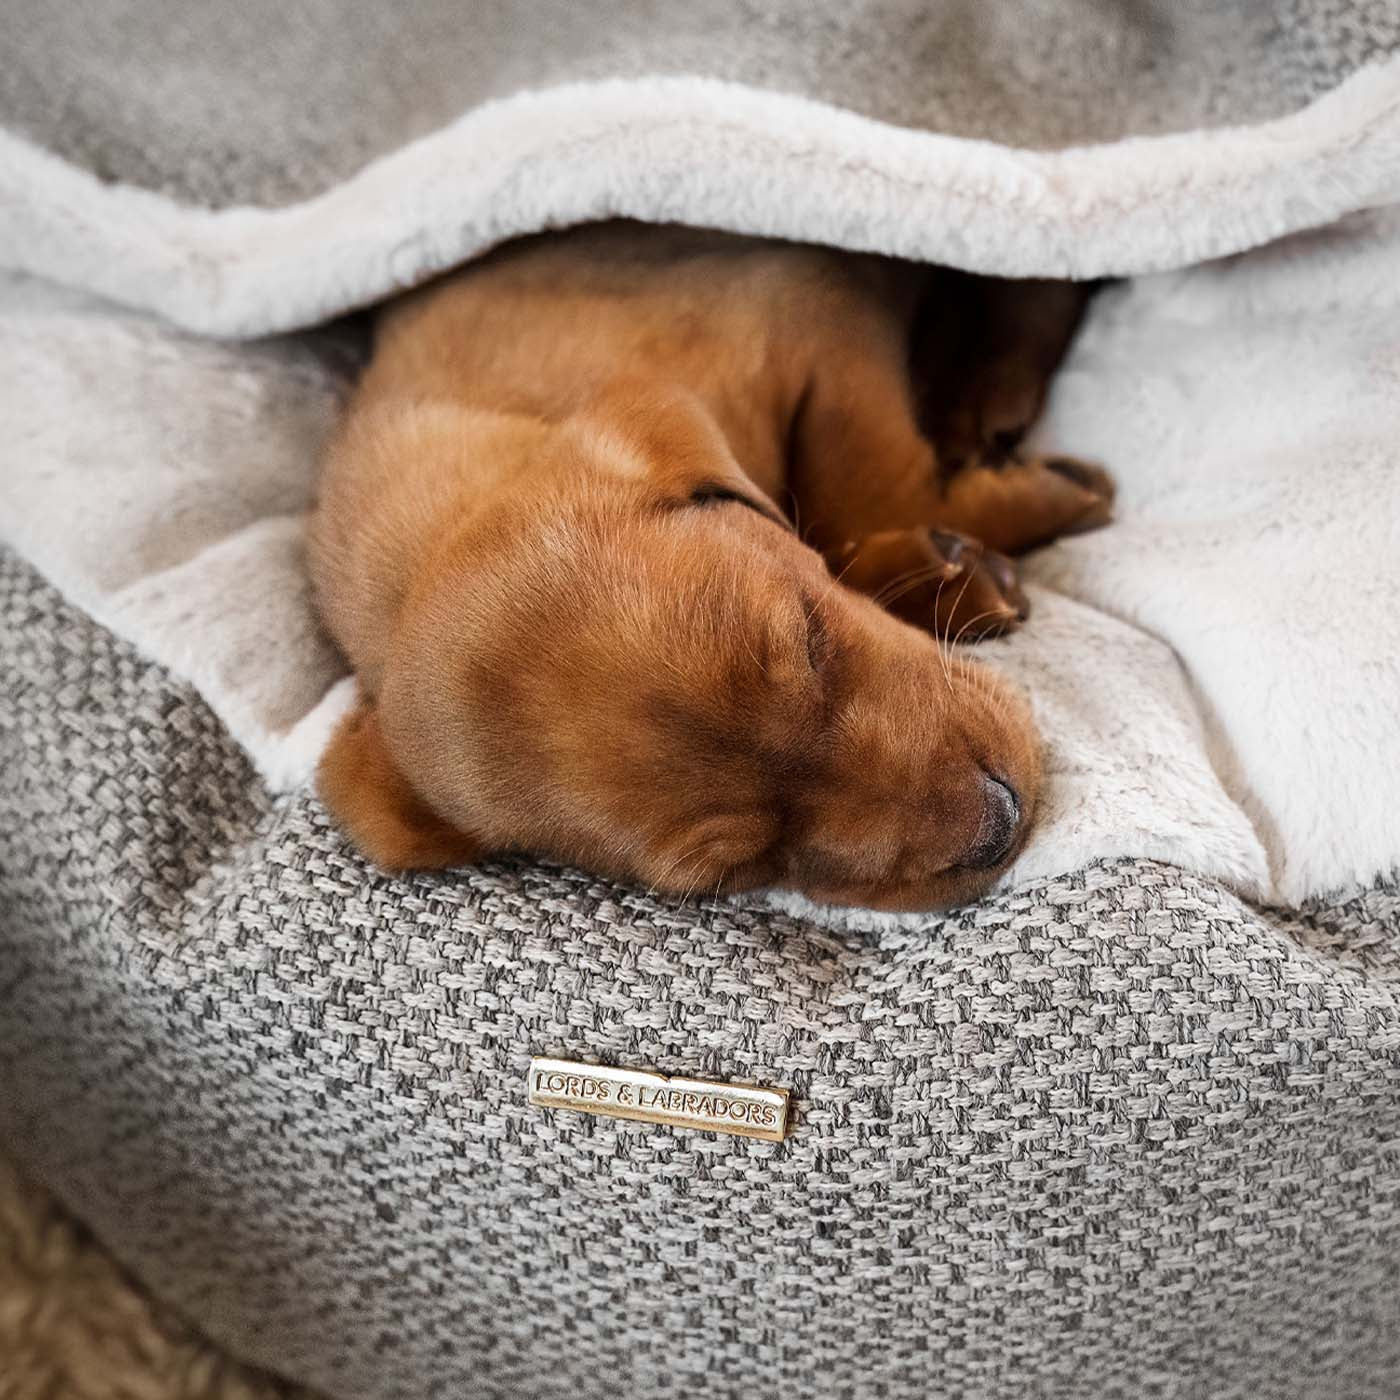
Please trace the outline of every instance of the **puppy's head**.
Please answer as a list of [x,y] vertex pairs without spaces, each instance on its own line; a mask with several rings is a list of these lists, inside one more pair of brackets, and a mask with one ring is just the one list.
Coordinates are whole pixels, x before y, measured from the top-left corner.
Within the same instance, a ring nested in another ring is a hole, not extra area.
[[488,851],[527,850],[669,891],[715,893],[773,884],[822,900],[894,909],[930,908],[969,898],[987,887],[1020,848],[1039,789],[1037,745],[1025,706],[986,672],[946,656],[932,639],[831,580],[819,555],[799,542],[773,504],[716,452],[699,452],[660,469],[634,470],[613,443],[585,436],[542,488],[511,495],[425,564],[410,587],[388,646],[378,691],[339,731],[321,768],[321,793],[364,851],[390,868],[468,863]]

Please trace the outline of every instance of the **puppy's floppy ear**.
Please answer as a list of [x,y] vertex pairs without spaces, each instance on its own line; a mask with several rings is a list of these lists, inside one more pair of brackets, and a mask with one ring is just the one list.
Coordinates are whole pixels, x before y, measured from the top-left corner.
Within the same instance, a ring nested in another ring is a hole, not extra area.
[[598,397],[607,429],[620,436],[651,467],[651,478],[678,504],[726,500],[738,500],[787,529],[792,527],[776,503],[752,480],[734,456],[717,422],[693,393],[619,377]]
[[394,763],[388,751],[373,704],[365,701],[340,722],[317,769],[317,789],[326,806],[363,854],[387,870],[429,869],[471,864],[485,854],[479,842],[443,821],[416,793]]

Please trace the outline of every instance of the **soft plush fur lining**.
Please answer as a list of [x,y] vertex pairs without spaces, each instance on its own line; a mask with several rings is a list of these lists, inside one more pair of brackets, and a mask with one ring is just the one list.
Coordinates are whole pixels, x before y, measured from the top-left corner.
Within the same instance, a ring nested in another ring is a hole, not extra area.
[[312,324],[427,278],[509,237],[543,228],[621,215],[877,251],[1004,275],[1089,277],[1150,272],[1226,255],[1363,208],[1400,199],[1400,59],[1362,70],[1299,113],[1253,126],[1140,138],[1044,153],[898,128],[809,100],[701,78],[661,78],[578,84],[487,103],[447,127],[387,155],[323,195],[282,209],[200,210],[148,191],[107,184],[8,133],[0,133],[0,263],[162,314],[185,328],[222,336],[253,336]]

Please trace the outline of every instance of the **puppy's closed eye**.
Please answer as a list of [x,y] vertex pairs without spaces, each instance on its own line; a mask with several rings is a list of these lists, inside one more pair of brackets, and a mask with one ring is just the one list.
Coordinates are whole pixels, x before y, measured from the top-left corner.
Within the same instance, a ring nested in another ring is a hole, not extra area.
[[771,506],[719,482],[701,483],[692,490],[689,499],[692,504],[707,506],[730,502],[740,504],[787,530],[791,532],[791,524]]

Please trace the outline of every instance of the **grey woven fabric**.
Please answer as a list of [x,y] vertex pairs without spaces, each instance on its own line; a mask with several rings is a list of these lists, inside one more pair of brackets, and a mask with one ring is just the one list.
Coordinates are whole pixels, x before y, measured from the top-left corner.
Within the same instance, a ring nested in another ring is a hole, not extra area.
[[[272,801],[202,706],[8,559],[0,570],[0,1134],[163,1296],[240,1353],[342,1397],[891,1397],[1187,1397],[1344,1400],[1400,1394],[1400,896],[1390,890],[1292,917],[1253,911],[1222,891],[1147,862],[1099,868],[951,915],[933,936],[841,937],[756,908],[669,905],[565,871],[515,866],[396,882],[366,870],[307,796]],[[534,1052],[791,1086],[798,1126],[782,1146],[528,1109],[523,1070]]]
[[377,5],[336,0],[183,0],[178,6],[135,0],[5,0],[0,122],[106,179],[148,186],[209,206],[286,203],[324,191],[371,160],[495,97],[580,80],[694,73],[815,98],[894,123],[1027,146],[1054,147],[1140,134],[1258,121],[1297,109],[1367,62],[1400,49],[1400,11],[1393,0],[1254,0],[1243,6],[1210,0],[795,0],[656,0],[623,6],[595,0],[413,0]]

